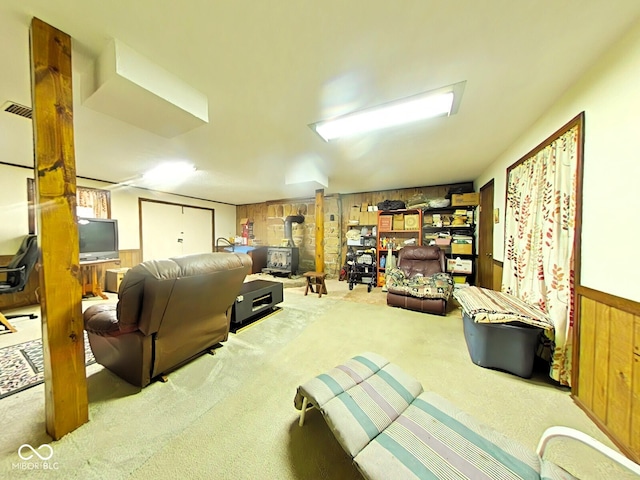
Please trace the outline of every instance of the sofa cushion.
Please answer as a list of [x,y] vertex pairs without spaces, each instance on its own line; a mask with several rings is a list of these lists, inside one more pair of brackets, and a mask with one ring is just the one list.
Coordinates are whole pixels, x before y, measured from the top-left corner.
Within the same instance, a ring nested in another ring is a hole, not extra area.
[[444,271],[444,255],[441,249],[436,246],[406,246],[400,249],[398,256],[398,268],[402,269],[408,278],[410,278],[416,275],[429,276],[436,273]]

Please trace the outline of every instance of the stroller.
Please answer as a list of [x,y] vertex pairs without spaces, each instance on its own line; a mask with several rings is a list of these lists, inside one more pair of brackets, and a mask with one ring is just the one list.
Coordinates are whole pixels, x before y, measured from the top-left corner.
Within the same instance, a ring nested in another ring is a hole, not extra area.
[[377,285],[377,270],[376,251],[374,248],[363,250],[359,249],[354,251],[351,247],[346,254],[347,277],[349,284],[349,290],[352,290],[354,285],[358,283],[367,284],[367,289],[370,293],[372,289]]

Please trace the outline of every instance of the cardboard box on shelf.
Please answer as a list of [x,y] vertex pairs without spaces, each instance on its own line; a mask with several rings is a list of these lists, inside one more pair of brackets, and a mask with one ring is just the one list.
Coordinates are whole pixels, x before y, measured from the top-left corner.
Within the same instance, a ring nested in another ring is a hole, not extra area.
[[359,223],[360,215],[360,207],[358,206],[353,206],[350,208],[349,215],[349,224],[357,224]]
[[471,274],[472,272],[473,264],[472,260],[463,260],[459,258],[454,259],[447,259],[447,272],[456,273]]
[[387,231],[387,232],[392,230],[393,222],[393,216],[391,215],[380,215],[379,218],[379,231]]
[[451,206],[477,206],[479,203],[479,192],[472,192],[474,193],[453,194],[451,200]]
[[405,215],[404,216],[404,229],[407,230],[419,230],[420,227],[419,222],[419,215],[417,214],[407,214]]
[[402,214],[394,214],[393,217],[393,230],[404,230],[404,215]]
[[362,203],[361,206],[360,211],[363,212],[367,212],[368,210],[368,204],[366,203]]
[[375,211],[372,210],[367,212],[368,216],[368,224],[372,225],[376,225],[377,224],[378,216],[376,211]]
[[451,253],[453,254],[468,255],[472,255],[473,253],[472,243],[452,243],[451,246]]

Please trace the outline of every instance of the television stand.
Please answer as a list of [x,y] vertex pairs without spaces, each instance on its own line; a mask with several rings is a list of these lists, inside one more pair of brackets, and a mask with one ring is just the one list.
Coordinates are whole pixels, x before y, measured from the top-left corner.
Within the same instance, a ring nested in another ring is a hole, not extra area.
[[102,290],[102,280],[105,274],[105,264],[112,263],[120,264],[119,259],[110,259],[108,260],[82,261],[80,262],[82,285],[82,296],[85,297],[90,296],[99,297],[105,300],[109,298]]

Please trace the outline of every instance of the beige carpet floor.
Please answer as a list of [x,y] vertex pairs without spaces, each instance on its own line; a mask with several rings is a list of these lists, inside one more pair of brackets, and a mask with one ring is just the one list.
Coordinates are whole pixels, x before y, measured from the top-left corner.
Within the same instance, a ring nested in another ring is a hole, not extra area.
[[[380,288],[368,294],[364,285],[349,291],[345,282],[329,281],[327,296],[303,295],[304,287],[285,288],[284,310],[230,338],[214,357],[206,354],[170,375],[168,384],[155,383],[140,391],[97,365],[89,367],[90,422],[56,442],[51,442],[58,469],[46,472],[15,469],[18,447],[25,443],[37,446],[51,441],[44,431],[44,401],[42,385],[0,400],[0,478],[120,479],[124,478],[247,479],[357,479],[361,477],[333,437],[318,411],[310,412],[304,427],[298,427],[293,398],[298,385],[349,357],[365,351],[379,352],[420,380],[426,389],[436,391],[489,425],[534,449],[543,430],[552,425],[565,425],[577,428],[612,446],[610,442],[573,402],[567,390],[554,385],[542,371],[529,380],[476,366],[468,358],[459,310],[452,310],[445,318],[385,306]],[[582,478],[603,479],[633,478],[623,471],[579,444],[557,441],[549,452],[551,457]]]

